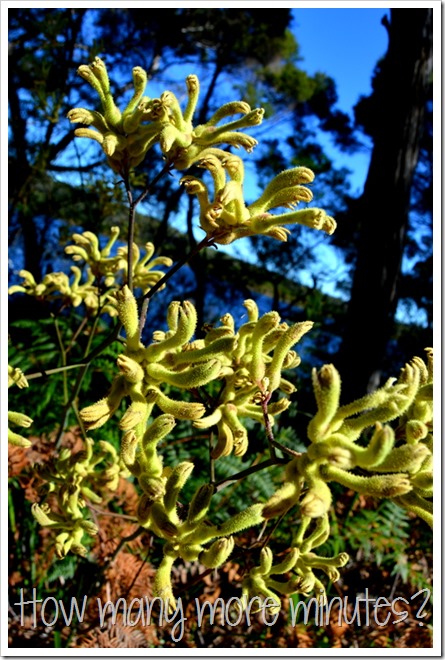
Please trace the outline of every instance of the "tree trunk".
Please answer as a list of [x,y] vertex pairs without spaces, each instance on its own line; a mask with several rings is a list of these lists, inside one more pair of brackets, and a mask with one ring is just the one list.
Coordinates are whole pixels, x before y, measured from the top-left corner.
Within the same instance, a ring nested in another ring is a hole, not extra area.
[[428,85],[432,66],[432,9],[393,9],[388,27],[389,43],[387,54],[382,66],[380,84],[373,94],[378,94],[379,115],[375,124],[373,152],[364,191],[358,203],[357,220],[361,226],[356,265],[343,340],[337,363],[342,375],[344,399],[356,398],[378,386],[387,348],[394,326],[394,320],[398,299],[397,290],[408,223],[411,186],[418,159]]

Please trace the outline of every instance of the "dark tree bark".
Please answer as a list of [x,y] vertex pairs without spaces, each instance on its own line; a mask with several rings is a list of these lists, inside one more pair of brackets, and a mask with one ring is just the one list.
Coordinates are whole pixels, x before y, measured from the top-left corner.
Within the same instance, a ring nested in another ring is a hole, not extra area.
[[337,363],[342,375],[344,399],[356,398],[378,386],[387,346],[394,327],[394,320],[398,298],[398,285],[407,230],[411,188],[415,169],[418,161],[420,141],[424,122],[425,107],[432,66],[432,9],[392,9],[390,21],[385,22],[389,36],[389,46],[374,93],[376,97],[372,106],[377,114],[371,119],[374,144],[368,175],[362,196],[358,201],[357,218],[361,228],[352,290],[342,344]]

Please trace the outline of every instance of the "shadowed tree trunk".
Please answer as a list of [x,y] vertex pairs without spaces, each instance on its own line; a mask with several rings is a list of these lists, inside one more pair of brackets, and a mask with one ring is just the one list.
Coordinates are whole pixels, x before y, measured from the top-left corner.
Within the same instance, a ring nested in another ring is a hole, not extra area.
[[372,106],[377,114],[372,120],[374,145],[368,174],[362,197],[358,201],[356,218],[361,228],[352,290],[342,345],[337,362],[342,377],[345,400],[356,398],[378,386],[384,358],[393,328],[398,296],[398,283],[406,237],[411,190],[414,172],[418,161],[420,141],[424,122],[424,113],[432,67],[432,8],[419,9],[392,9],[390,21],[385,22],[389,36],[389,46],[374,93],[375,98]]

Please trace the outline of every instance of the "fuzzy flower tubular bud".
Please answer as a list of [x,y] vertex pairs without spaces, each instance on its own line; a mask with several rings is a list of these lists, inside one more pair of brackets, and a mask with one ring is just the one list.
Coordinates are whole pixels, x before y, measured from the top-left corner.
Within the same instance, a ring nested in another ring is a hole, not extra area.
[[82,261],[89,265],[94,277],[111,278],[114,282],[114,278],[120,266],[119,257],[110,257],[109,254],[118,237],[120,232],[119,227],[111,227],[111,236],[105,247],[100,250],[99,239],[93,232],[88,231],[81,234],[75,234],[71,237],[75,245],[70,245],[65,248],[65,253],[71,255],[73,260],[77,262]]
[[329,465],[321,468],[322,475],[328,480],[334,480],[344,486],[364,495],[371,495],[378,498],[392,498],[409,493],[412,489],[409,478],[407,474],[399,473],[371,476],[367,477],[354,474]]
[[[304,167],[287,170],[278,175],[269,183],[264,192],[256,202],[248,206],[244,202],[243,189],[244,167],[235,156],[230,156],[216,149],[210,148],[201,153],[198,162],[199,166],[209,171],[213,180],[213,196],[206,184],[198,178],[188,175],[180,179],[188,194],[197,196],[200,207],[200,225],[209,237],[213,238],[215,243],[228,244],[243,237],[263,234],[285,242],[289,231],[282,225],[299,224],[331,234],[335,231],[336,225],[335,220],[326,214],[324,210],[315,208],[293,210],[301,202],[306,203],[312,201],[312,192],[304,184],[312,181],[314,177],[312,171]],[[274,215],[268,211],[279,207],[290,208],[290,212]]]
[[[410,405],[401,418],[397,432],[398,436],[405,438],[406,442],[411,445],[415,445],[419,442],[425,442],[432,428],[433,414],[433,349],[429,348],[425,350],[427,354],[427,364],[418,357],[414,358],[411,364],[418,371],[419,377],[419,386]],[[409,375],[405,370],[405,378]]]
[[18,292],[25,293],[34,297],[39,300],[60,300],[62,304],[77,307],[84,302],[89,314],[98,309],[98,298],[95,293],[96,289],[92,285],[94,278],[91,273],[87,273],[87,280],[81,284],[80,282],[82,275],[81,270],[74,266],[70,268],[74,276],[72,282],[66,273],[56,272],[45,275],[41,283],[37,284],[31,274],[24,270],[18,272],[24,280],[21,285],[15,285],[9,288],[8,293],[11,295]]
[[274,563],[273,558],[273,554],[270,548],[266,546],[261,550],[258,566],[250,570],[248,574],[244,577],[242,585],[242,590],[244,605],[256,598],[259,602],[259,606],[267,604],[267,609],[273,614],[280,611],[281,606],[281,602],[279,594],[286,595],[290,595],[294,593],[298,593],[301,580],[293,575],[289,576],[286,581],[277,580],[272,576],[288,574],[295,568],[299,558],[299,550],[295,548],[290,549],[290,550],[283,560],[278,563]]
[[32,424],[33,420],[28,416],[18,412],[8,411],[8,443],[12,445],[27,448],[32,445],[31,441],[27,439],[21,435],[13,431],[9,427],[9,423],[20,426],[24,428],[28,428]]
[[133,352],[137,352],[141,346],[139,339],[139,320],[137,303],[133,294],[126,284],[122,289],[116,293],[117,308],[120,321],[124,327],[126,334],[127,350]]
[[[346,565],[350,557],[345,553],[341,553],[333,557],[326,557],[320,556],[313,552],[314,549],[324,544],[330,534],[328,515],[325,514],[315,519],[303,515],[301,522],[294,539],[294,547],[289,553],[292,558],[292,569],[298,578],[294,578],[292,593],[299,593],[306,596],[310,595],[313,590],[317,589],[317,597],[323,596],[325,592],[323,585],[314,573],[314,569],[324,571],[330,581],[334,582],[338,580],[340,576],[338,569]],[[271,573],[279,574],[278,566],[274,566]],[[276,583],[268,581],[270,588],[277,587]],[[286,569],[289,554],[282,563]]]
[[[164,548],[164,556],[155,578],[154,595],[163,598],[174,599],[172,588],[171,575],[174,561],[179,558],[185,561],[199,561],[208,568],[218,568],[228,559],[235,545],[233,534],[262,522],[261,505],[253,505],[240,512],[219,526],[213,525],[207,519],[211,501],[215,491],[214,484],[203,484],[197,488],[187,508],[178,502],[180,494],[193,469],[193,464],[185,462],[176,466],[167,478],[163,477],[163,491],[157,494],[144,492],[141,498],[138,509],[138,520],[146,529],[150,529],[158,536],[166,541]],[[168,416],[164,415],[165,420],[153,425],[157,428],[151,432],[155,443],[159,430],[169,425]],[[148,445],[152,442],[151,435],[148,441],[146,435],[143,448],[145,455]],[[144,489],[148,479],[142,482],[139,476],[139,480]]]
[[[99,239],[92,231],[72,235],[73,245],[68,245],[65,250],[77,265],[71,267],[72,278],[65,273],[58,272],[46,274],[41,283],[37,283],[31,273],[23,270],[19,273],[23,280],[22,284],[10,287],[9,294],[21,292],[42,300],[60,300],[63,305],[77,307],[84,304],[89,317],[103,312],[115,317],[118,313],[116,295],[123,283],[128,278],[127,247],[118,247],[115,256],[109,256],[119,236],[119,227],[112,227],[110,236],[104,247],[100,248]],[[140,288],[145,295],[163,276],[164,272],[158,269],[159,266],[172,266],[172,260],[163,256],[153,258],[154,247],[152,243],[145,244],[145,255],[133,242],[133,283],[136,288]]]
[[8,364],[8,388],[14,384],[18,386],[20,389],[28,387],[28,382],[23,372],[20,368],[16,367],[12,367],[12,366]]
[[318,442],[327,439],[330,435],[339,433],[352,442],[356,441],[365,429],[378,423],[382,424],[396,419],[402,416],[414,402],[420,385],[420,377],[421,369],[415,359],[402,369],[399,379],[390,379],[383,387],[349,404],[339,406],[341,383],[339,374],[333,365],[326,365],[318,372],[313,370],[313,386],[318,408],[318,412],[311,421],[308,428],[308,435],[312,442]]
[[[27,428],[32,424],[33,420],[28,416],[22,413],[10,411],[8,411],[8,443],[15,446],[26,448],[30,447],[32,443],[24,437],[9,428],[9,423],[26,428]],[[15,384],[21,389],[28,387],[28,381],[20,368],[8,365],[8,388]]]
[[32,513],[39,524],[52,530],[56,533],[54,541],[56,555],[61,559],[70,551],[81,556],[87,555],[87,548],[84,544],[84,536],[90,537],[98,532],[96,525],[84,517],[83,511],[88,501],[94,504],[100,503],[105,490],[116,490],[121,472],[121,467],[118,454],[110,443],[103,441],[96,443],[87,437],[84,449],[75,453],[65,448],[51,463],[39,468],[39,476],[45,480],[44,488],[46,492],[53,492],[57,498],[57,513],[50,510],[47,504],[33,504]]
[[[301,504],[303,516],[314,517],[324,513],[331,497],[327,482],[334,481],[357,492],[379,498],[388,497],[410,510],[414,497],[420,511],[427,511],[426,520],[430,522],[428,509],[432,492],[432,447],[428,424],[417,417],[425,414],[424,402],[429,403],[430,393],[423,389],[429,386],[429,367],[419,358],[415,358],[402,369],[398,379],[390,379],[383,387],[349,404],[339,406],[340,378],[334,367],[330,364],[313,373],[313,384],[318,410],[308,426],[308,436],[312,442],[299,466],[299,471],[310,487]],[[357,443],[363,431],[373,425],[374,431],[366,445]],[[357,467],[369,473],[356,475],[353,470]],[[387,423],[399,419],[394,428]],[[324,506],[318,506],[321,500],[325,502]]]
[[[197,76],[189,75],[186,80],[187,103],[183,112],[175,94],[167,89],[157,100],[144,96],[148,74],[140,67],[134,67],[133,72],[134,93],[126,108],[122,112],[115,104],[110,88],[108,73],[104,62],[97,57],[92,64],[79,66],[78,74],[87,81],[98,94],[102,107],[100,112],[79,108],[71,109],[67,116],[70,122],[93,127],[76,129],[75,136],[91,138],[101,144],[112,170],[124,176],[128,175],[129,169],[141,163],[149,149],[158,143],[167,160],[180,169],[186,169],[195,161],[203,150],[218,144],[227,144],[237,147],[242,146],[249,152],[258,142],[238,129],[260,125],[264,113],[262,109],[251,110],[247,103],[237,102],[225,104],[211,118],[208,123],[193,127],[193,119],[199,96],[199,82]],[[242,114],[242,118],[219,125],[220,120],[236,114]]]
[[128,393],[128,386],[123,376],[117,376],[113,382],[109,394],[104,398],[89,406],[82,409],[79,414],[86,428],[90,430],[98,428],[107,422],[119,407],[122,400]]
[[[266,396],[269,400],[273,392],[280,390],[286,394],[295,390],[292,384],[282,378],[282,371],[290,366],[297,366],[300,360],[295,351],[291,349],[313,325],[309,322],[298,323],[290,327],[282,322],[277,312],[270,312],[259,317],[257,305],[251,299],[244,302],[249,320],[236,331],[233,317],[227,315],[221,318],[222,325],[210,328],[204,340],[205,348],[190,352],[198,356],[207,354],[211,346],[226,346],[225,359],[222,370],[223,387],[219,399],[219,404],[207,414],[194,422],[196,428],[205,429],[217,426],[217,441],[212,450],[212,458],[216,459],[233,454],[237,456],[243,456],[248,448],[248,437],[243,422],[244,416],[265,425],[265,414],[261,404],[262,397]],[[285,396],[276,401],[271,401],[267,406],[267,418],[270,424],[274,424],[274,418],[286,410],[290,402]],[[182,353],[177,357],[186,359],[187,353]]]
[[263,511],[263,515],[265,519],[268,519],[283,515],[289,511],[289,509],[297,503],[301,492],[301,484],[295,481],[287,481],[284,485],[275,492],[264,506]]
[[141,473],[139,481],[143,475],[157,478],[162,476],[162,460],[156,450],[157,445],[172,431],[176,423],[174,418],[170,415],[165,414],[156,418],[148,427],[143,437],[141,445],[141,453],[139,459],[139,463],[141,467]]
[[233,537],[224,537],[214,542],[208,549],[201,552],[199,556],[199,559],[202,564],[208,568],[218,568],[227,561],[234,548],[235,543]]

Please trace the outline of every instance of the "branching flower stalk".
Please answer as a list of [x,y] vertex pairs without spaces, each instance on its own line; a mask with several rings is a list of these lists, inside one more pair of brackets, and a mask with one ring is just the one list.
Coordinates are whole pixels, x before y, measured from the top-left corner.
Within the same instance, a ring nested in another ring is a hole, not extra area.
[[[278,173],[253,204],[244,203],[244,159],[224,149],[224,145],[251,152],[258,142],[242,130],[260,125],[265,111],[238,100],[223,104],[205,124],[192,123],[199,98],[199,79],[191,74],[185,81],[187,100],[184,110],[171,90],[154,99],[145,96],[147,76],[141,66],[133,69],[134,94],[123,110],[115,104],[105,63],[98,58],[91,64],[79,67],[78,73],[94,90],[100,99],[100,110],[76,108],[67,113],[70,121],[88,127],[75,129],[76,136],[99,142],[113,171],[123,178],[129,205],[128,246],[114,248],[121,230],[113,226],[108,243],[101,249],[99,237],[91,232],[75,234],[66,251],[78,265],[71,267],[72,279],[64,273],[48,273],[40,284],[27,271],[22,271],[23,283],[9,290],[74,307],[82,305],[89,320],[106,314],[118,320],[113,330],[97,348],[92,349],[94,326],[81,364],[68,365],[62,339],[63,366],[45,371],[46,375],[81,368],[66,402],[59,438],[70,406],[75,410],[85,431],[85,450],[75,453],[65,449],[41,473],[55,504],[35,504],[32,511],[38,523],[55,531],[55,552],[62,559],[69,551],[85,556],[90,537],[98,531],[88,516],[89,505],[98,505],[106,491],[114,491],[120,478],[132,477],[138,485],[139,499],[136,516],[139,527],[163,540],[163,552],[154,583],[154,595],[165,599],[170,610],[176,605],[171,571],[176,561],[198,562],[209,570],[221,567],[232,554],[238,532],[262,525],[258,563],[248,562],[242,584],[242,602],[272,600],[276,612],[284,595],[316,593],[324,598],[327,591],[320,577],[336,582],[349,557],[344,553],[330,557],[319,554],[330,533],[329,515],[333,501],[332,481],[363,495],[390,499],[432,525],[433,453],[432,426],[433,349],[426,349],[426,362],[417,356],[381,388],[350,403],[340,404],[341,377],[332,363],[312,372],[312,384],[318,411],[308,423],[306,449],[300,453],[276,441],[273,430],[296,388],[287,377],[302,362],[294,347],[313,329],[310,320],[289,325],[274,311],[261,315],[253,299],[244,302],[248,320],[238,327],[232,314],[223,314],[218,325],[206,327],[204,338],[196,338],[197,312],[191,301],[172,300],[166,311],[166,330],[154,331],[150,342],[141,341],[150,298],[167,284],[176,271],[200,250],[259,234],[286,242],[290,225],[298,224],[331,234],[337,223],[324,210],[306,206],[312,199],[313,172],[302,166]],[[184,173],[180,183],[199,202],[199,224],[205,236],[189,254],[173,265],[168,257],[154,257],[155,247],[147,242],[144,255],[134,241],[135,209],[162,176],[173,169],[184,172],[196,164],[209,181]],[[266,502],[251,502],[222,522],[215,522],[215,495],[227,484],[273,466],[281,467],[282,481]],[[197,485],[187,503],[184,494],[195,465],[188,460],[172,465],[164,464],[167,448],[179,420],[208,435],[209,479]],[[124,331],[111,388],[77,412],[77,401],[88,365]],[[129,183],[130,170],[142,164],[149,150],[158,147],[166,164],[135,200]],[[288,516],[299,524],[284,558],[274,558],[273,531]],[[107,441],[90,439],[90,433],[116,422],[123,436],[117,450]],[[250,461],[250,466],[218,479],[219,460],[229,456]],[[248,429],[253,424],[262,429],[267,459],[252,456]],[[9,367],[10,385],[28,386],[26,378],[18,368]],[[10,422],[28,427],[32,420],[21,413],[9,413]],[[9,431],[9,441],[27,448],[29,441]],[[279,207],[285,212],[272,214]]]

